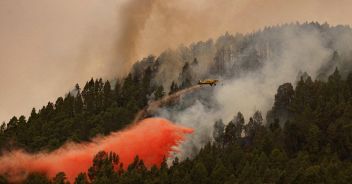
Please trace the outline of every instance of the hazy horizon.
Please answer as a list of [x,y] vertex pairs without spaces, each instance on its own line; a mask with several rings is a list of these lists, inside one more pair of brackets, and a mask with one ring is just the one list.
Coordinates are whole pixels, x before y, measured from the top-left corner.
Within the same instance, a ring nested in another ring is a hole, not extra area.
[[78,82],[83,88],[84,82],[92,77],[108,79],[118,76],[126,72],[134,61],[150,54],[156,55],[168,48],[174,48],[181,44],[187,45],[193,42],[215,38],[226,32],[234,33],[238,32],[247,33],[272,25],[295,22],[317,21],[321,23],[352,25],[349,8],[352,2],[345,0],[333,2],[327,0],[289,1],[271,0],[267,1],[255,0],[209,0],[189,1],[185,0],[175,1],[147,0],[142,2],[135,0],[72,0],[56,1],[34,0],[30,1],[20,0],[2,0],[0,4],[0,71],[1,75],[0,83],[3,87],[0,96],[0,122],[7,121],[14,115],[28,115],[32,107],[40,108],[49,101],[55,101],[57,97],[62,96],[70,90]]

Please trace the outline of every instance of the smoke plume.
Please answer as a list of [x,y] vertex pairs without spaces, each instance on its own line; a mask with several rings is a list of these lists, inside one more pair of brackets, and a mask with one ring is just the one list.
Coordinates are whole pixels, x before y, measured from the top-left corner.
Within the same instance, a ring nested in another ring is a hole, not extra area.
[[0,96],[0,121],[7,120],[13,115],[29,114],[32,107],[38,108],[68,91],[73,87],[75,83],[83,84],[92,77],[103,77],[108,79],[125,74],[133,62],[150,54],[158,55],[167,48],[173,49],[182,44],[187,45],[192,42],[216,37],[227,31],[246,33],[268,26],[291,22],[317,21],[322,22],[326,21],[332,24],[351,24],[351,1],[347,0],[332,1],[328,0],[301,0],[293,1],[271,0],[262,1],[258,0],[183,0],[173,1],[151,0],[106,0],[102,1],[92,0],[55,0],[51,1],[41,0],[24,1],[20,0],[1,0],[0,5],[0,69],[1,76],[0,83],[3,87]]
[[[212,133],[214,122],[219,119],[223,119],[225,124],[232,120],[238,112],[242,112],[247,120],[253,115],[255,111],[261,111],[264,119],[268,110],[271,108],[274,102],[274,96],[279,85],[289,82],[295,85],[300,73],[307,72],[314,80],[319,74],[320,69],[324,66],[331,72],[337,67],[345,74],[351,71],[352,68],[350,63],[352,51],[350,45],[352,38],[352,32],[350,28],[341,26],[333,27],[313,23],[311,24],[290,24],[266,29],[253,34],[232,36],[228,35],[222,36],[216,42],[214,47],[218,46],[216,54],[211,62],[205,60],[204,63],[211,63],[209,68],[213,69],[218,67],[215,63],[220,63],[218,75],[212,75],[209,73],[203,77],[215,78],[220,79],[220,84],[210,90],[205,89],[196,94],[187,95],[181,99],[177,106],[160,108],[158,112],[158,116],[165,117],[186,126],[197,130],[188,140],[181,144],[179,148],[181,151],[175,155],[182,159],[197,154],[201,147],[208,142],[212,140]],[[339,52],[340,61],[332,64],[330,63],[335,51]],[[189,59],[182,62],[189,62],[197,55],[192,52],[198,48],[191,46]],[[171,72],[176,72],[180,73],[182,71],[171,71],[169,77],[175,76]],[[197,72],[190,77],[196,79]],[[199,60],[199,65],[203,65],[203,61]],[[247,39],[251,42],[242,42]],[[252,67],[257,69],[248,69]]]
[[164,106],[169,105],[174,102],[178,101],[182,95],[186,95],[186,94],[194,92],[202,86],[200,85],[195,85],[190,87],[176,92],[176,93],[166,96],[161,99],[150,103],[136,114],[135,118],[133,122],[137,122],[149,115],[154,114],[155,114],[158,109],[158,108],[162,108]]
[[93,156],[98,152],[102,150],[108,152],[112,151],[118,154],[122,163],[127,167],[133,160],[136,155],[143,160],[147,167],[154,165],[158,165],[162,162],[164,157],[168,157],[171,152],[176,151],[174,147],[184,140],[186,134],[192,133],[192,129],[176,125],[166,119],[156,118],[150,118],[142,121],[123,131],[113,133],[106,137],[98,138],[94,139],[92,143],[86,144],[68,144],[56,151],[49,153],[30,154],[20,151],[16,151],[6,154],[0,158],[0,173],[8,178],[10,182],[18,182],[24,180],[29,172],[41,172],[46,173],[49,177],[53,177],[59,172],[65,172],[69,181],[73,183],[74,180],[80,172],[86,172],[92,164]]
[[148,20],[153,8],[154,0],[150,0],[138,1],[134,0],[124,4],[120,11],[120,16],[125,18],[121,19],[120,30],[120,35],[118,35],[116,51],[118,54],[113,63],[109,64],[112,70],[107,73],[112,73],[125,68],[127,72],[134,62],[138,59],[136,56],[138,52],[137,47],[139,43],[140,37]]

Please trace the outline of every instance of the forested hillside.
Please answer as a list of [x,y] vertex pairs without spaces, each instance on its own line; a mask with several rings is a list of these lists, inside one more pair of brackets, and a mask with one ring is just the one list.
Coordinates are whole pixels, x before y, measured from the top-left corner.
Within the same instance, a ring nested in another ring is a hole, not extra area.
[[[302,33],[313,32],[323,38],[322,44],[335,51],[323,65],[319,67],[319,78],[326,79],[326,75],[333,72],[334,67],[338,67],[343,70],[342,75],[346,76],[350,67],[350,57],[351,51],[341,46],[341,34],[347,38],[352,37],[352,30],[346,26],[331,27],[326,24],[307,23],[303,24],[290,24],[265,28],[260,31],[246,35],[238,34],[234,36],[227,33],[219,38],[215,42],[211,40],[192,44],[188,47],[181,46],[175,50],[167,50],[158,57],[150,56],[136,63],[129,75],[121,79],[109,81],[104,81],[100,79],[92,79],[85,84],[82,90],[77,83],[74,90],[63,97],[59,97],[55,103],[51,102],[39,109],[33,109],[29,117],[14,117],[7,122],[2,124],[0,132],[0,147],[4,149],[23,148],[31,153],[41,150],[54,150],[67,141],[87,141],[98,134],[105,135],[112,131],[120,129],[131,122],[136,112],[147,104],[149,100],[154,100],[164,95],[195,84],[201,79],[209,77],[226,78],[240,78],[243,74],[259,71],[264,64],[272,62],[282,51],[281,45],[285,45],[288,39],[283,36],[289,33],[298,36]],[[211,92],[206,96],[212,96]]]
[[[128,169],[124,170],[119,163],[118,154],[101,152],[97,154],[92,162],[92,166],[88,171],[77,176],[75,183],[133,183],[137,184],[148,183],[229,183],[350,183],[352,170],[352,159],[351,155],[352,147],[352,74],[345,80],[341,78],[340,73],[336,70],[329,78],[327,82],[313,81],[309,76],[300,80],[294,89],[290,83],[283,84],[278,90],[273,108],[269,114],[274,114],[272,122],[265,124],[261,114],[258,110],[246,123],[240,111],[226,126],[221,119],[214,123],[214,142],[209,142],[199,153],[195,158],[181,161],[176,158],[169,167],[165,161],[159,167],[146,168],[141,160],[136,157],[134,162],[128,166]],[[25,183],[66,183],[65,173],[58,173],[55,178],[49,179],[39,173],[29,175]],[[288,114],[286,123],[282,124],[279,119],[281,113]],[[1,183],[6,183],[4,177]],[[285,93],[281,88],[286,88]]]
[[[147,168],[137,155],[134,162],[125,169],[119,162],[119,156],[115,153],[98,152],[89,170],[77,176],[75,183],[79,184],[90,183],[217,183],[348,183],[352,180],[352,114],[352,50],[345,41],[352,38],[352,30],[347,26],[338,26],[332,27],[326,24],[306,23],[304,24],[290,24],[265,28],[257,32],[244,35],[238,33],[234,36],[227,33],[214,41],[210,40],[192,44],[188,47],[182,46],[175,50],[167,50],[158,57],[150,56],[136,63],[126,77],[114,80],[91,79],[82,88],[77,84],[74,90],[63,97],[59,97],[55,103],[50,102],[39,110],[33,109],[30,116],[13,117],[10,121],[2,124],[0,131],[0,147],[3,153],[10,150],[21,149],[31,153],[42,151],[53,151],[67,142],[87,142],[98,135],[107,135],[114,131],[120,130],[132,122],[137,112],[150,102],[196,84],[198,80],[206,78],[220,78],[226,81],[241,80],[243,76],[258,76],[264,80],[269,77],[282,79],[281,86],[271,86],[277,83],[264,83],[277,90],[276,94],[270,94],[273,101],[270,109],[258,109],[251,117],[247,117],[236,108],[226,109],[237,115],[228,123],[221,117],[211,124],[211,139],[201,139],[205,144],[198,144],[202,149],[193,149],[192,158],[176,158],[170,162],[165,161],[158,167]],[[218,92],[214,89],[207,89],[181,100],[180,105],[166,110],[180,112],[197,103],[202,103],[209,109],[215,108],[219,111],[225,110],[218,107],[222,103],[216,103]],[[31,173],[24,183],[66,183],[65,173],[58,173],[55,178],[49,178],[43,173]],[[303,41],[314,36],[314,46],[307,48],[314,53],[310,55],[300,50],[292,54],[286,51],[298,47],[294,35]],[[293,71],[298,78],[287,82],[280,75],[288,73],[285,67],[295,67],[307,61],[307,74],[298,67]],[[297,62],[298,64],[281,67],[280,63],[290,63]],[[7,183],[5,175],[0,178],[0,183]],[[246,93],[255,94],[262,89],[258,89]],[[278,66],[282,71],[270,70]],[[318,53],[319,57],[311,56]]]
[[155,100],[163,96],[163,88],[150,85],[150,73],[148,69],[142,79],[135,76],[129,75],[123,80],[123,86],[118,80],[112,88],[109,81],[103,82],[102,79],[98,80],[91,79],[81,90],[77,83],[74,95],[69,93],[64,97],[59,97],[54,104],[50,102],[38,111],[34,108],[28,120],[23,116],[19,117],[13,117],[7,124],[3,123],[1,127],[0,142],[0,148],[9,150],[17,148],[21,148],[31,152],[36,152],[40,150],[53,150],[59,147],[67,141],[88,141],[93,137],[99,134],[106,135],[112,131],[119,130],[132,121],[136,112],[147,104],[149,95],[153,94]]

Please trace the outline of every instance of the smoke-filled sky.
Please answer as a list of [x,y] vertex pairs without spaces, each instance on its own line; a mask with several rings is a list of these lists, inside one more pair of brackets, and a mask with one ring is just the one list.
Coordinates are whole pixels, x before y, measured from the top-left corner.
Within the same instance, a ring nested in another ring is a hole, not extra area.
[[312,21],[327,22],[334,25],[339,24],[352,24],[350,8],[352,1],[346,0],[333,1],[328,0],[176,0],[52,0],[0,0],[0,83],[1,87],[0,98],[0,121],[7,121],[11,116],[23,114],[28,115],[32,107],[40,107],[69,91],[77,83],[82,85],[92,77],[102,77],[109,79],[124,74],[135,60],[151,54],[157,54],[168,48],[174,48],[181,44],[188,44],[192,42],[216,37],[226,32],[252,32],[265,26],[298,21]]

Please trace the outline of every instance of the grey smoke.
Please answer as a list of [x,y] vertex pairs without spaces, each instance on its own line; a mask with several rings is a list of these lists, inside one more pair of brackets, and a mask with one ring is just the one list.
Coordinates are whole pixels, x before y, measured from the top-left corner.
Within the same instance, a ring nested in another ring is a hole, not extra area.
[[[83,84],[92,77],[110,79],[125,74],[136,60],[151,54],[158,55],[167,48],[175,49],[181,44],[188,44],[195,41],[213,38],[227,31],[234,32],[248,33],[268,25],[276,25],[286,22],[314,20],[322,22],[326,21],[333,25],[342,24],[351,24],[351,9],[352,1],[346,0],[333,1],[329,0],[297,0],[293,1],[271,0],[262,1],[254,0],[181,0],[175,1],[153,0],[49,0],[1,0],[0,5],[0,71],[1,75],[0,83],[3,87],[0,96],[0,121],[7,120],[13,115],[29,114],[32,107],[40,108],[49,101],[54,101],[73,87],[75,83]],[[341,36],[342,46],[346,45],[347,40]]]
[[[297,79],[297,74],[307,72],[313,79],[317,77],[319,71],[322,66],[330,66],[332,72],[335,67],[343,68],[347,71],[352,69],[351,65],[352,41],[352,32],[350,28],[341,26],[329,28],[315,27],[314,24],[302,26],[300,25],[292,24],[279,28],[275,28],[255,34],[256,36],[246,35],[252,39],[251,45],[244,50],[237,52],[236,43],[231,37],[227,37],[229,43],[225,44],[225,47],[231,45],[229,52],[233,52],[233,57],[225,58],[225,67],[223,73],[219,75],[208,74],[203,77],[220,77],[229,72],[239,72],[229,77],[224,77],[216,87],[205,87],[204,92],[206,95],[195,94],[192,96],[187,96],[175,107],[166,108],[160,109],[158,115],[168,118],[178,123],[195,129],[194,135],[190,135],[189,139],[177,148],[181,151],[174,155],[182,159],[195,155],[203,145],[212,140],[212,129],[215,121],[221,118],[226,123],[230,121],[239,111],[243,113],[246,121],[258,110],[262,112],[264,117],[273,104],[273,99],[279,85],[290,81],[294,86]],[[256,70],[250,70],[246,72],[246,68],[232,68],[228,66],[244,66],[237,63],[252,62],[242,55],[247,53],[251,53],[253,48],[266,57],[260,57],[260,67]],[[328,65],[335,50],[338,52],[343,61],[332,65]],[[204,66],[208,66],[217,61],[213,59],[209,61],[200,61]],[[170,71],[170,77],[174,77],[177,71]],[[166,71],[160,71],[165,78]],[[209,100],[202,100],[205,96]],[[195,73],[194,76],[203,76]],[[237,46],[240,47],[243,45],[239,44]],[[213,54],[213,58],[217,57]]]

